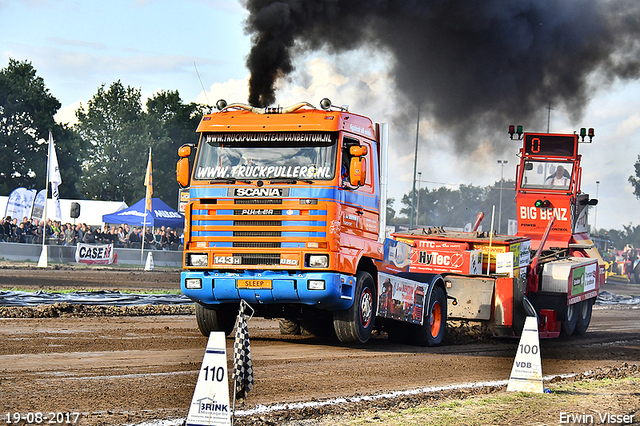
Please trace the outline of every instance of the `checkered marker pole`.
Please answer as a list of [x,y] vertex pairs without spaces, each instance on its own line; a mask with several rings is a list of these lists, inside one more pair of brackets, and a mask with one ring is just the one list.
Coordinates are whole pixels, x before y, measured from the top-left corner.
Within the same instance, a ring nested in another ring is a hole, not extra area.
[[245,308],[251,309],[253,316],[253,310],[249,304],[243,300],[241,300],[239,312],[236,323],[236,329],[234,345],[233,364],[234,395],[233,400],[233,406],[234,412],[236,398],[245,400],[248,392],[252,389],[254,384],[253,373],[253,367],[251,358],[249,337],[247,321],[245,314]]

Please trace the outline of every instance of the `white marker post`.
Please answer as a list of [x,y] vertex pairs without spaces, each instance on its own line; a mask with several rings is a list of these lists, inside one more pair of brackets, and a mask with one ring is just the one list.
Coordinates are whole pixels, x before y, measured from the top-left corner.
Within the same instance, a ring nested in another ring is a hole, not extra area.
[[154,264],[153,257],[151,252],[148,252],[148,256],[147,257],[145,266],[144,270],[146,271],[150,271],[154,269]]
[[542,374],[541,358],[537,322],[537,317],[529,316],[525,319],[525,323],[507,387],[507,391],[519,392],[544,393]]
[[226,341],[224,332],[211,332],[206,349],[186,422],[186,426],[231,426],[231,412],[227,371]]

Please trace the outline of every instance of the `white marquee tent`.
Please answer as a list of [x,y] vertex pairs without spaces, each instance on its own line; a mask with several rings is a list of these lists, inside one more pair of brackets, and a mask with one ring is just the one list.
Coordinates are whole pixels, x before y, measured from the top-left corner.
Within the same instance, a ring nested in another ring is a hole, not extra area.
[[[82,200],[60,199],[62,218],[61,223],[85,223],[92,226],[102,226],[102,215],[113,213],[127,208],[129,206],[123,201],[116,202],[110,201]],[[80,204],[80,214],[78,218],[74,219],[70,217],[71,203],[76,202]],[[0,216],[4,215],[9,196],[0,196]],[[47,199],[47,216],[54,211],[53,199]],[[19,223],[23,218],[18,218]]]

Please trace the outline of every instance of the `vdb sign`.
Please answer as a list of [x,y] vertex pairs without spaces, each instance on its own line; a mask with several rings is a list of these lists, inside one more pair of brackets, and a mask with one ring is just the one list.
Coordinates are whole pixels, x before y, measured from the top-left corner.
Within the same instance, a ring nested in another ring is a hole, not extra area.
[[75,258],[77,263],[94,264],[108,264],[117,263],[117,256],[114,252],[113,248],[113,244],[101,245],[92,245],[79,243],[76,248]]

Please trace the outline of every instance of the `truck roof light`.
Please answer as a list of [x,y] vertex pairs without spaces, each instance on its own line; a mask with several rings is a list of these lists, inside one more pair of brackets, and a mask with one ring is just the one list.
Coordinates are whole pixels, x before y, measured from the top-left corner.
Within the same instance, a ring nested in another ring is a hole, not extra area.
[[331,101],[327,98],[323,98],[320,102],[320,107],[324,110],[328,110],[330,109],[332,105]]
[[221,99],[216,102],[216,108],[220,111],[227,107],[227,102],[223,99]]

